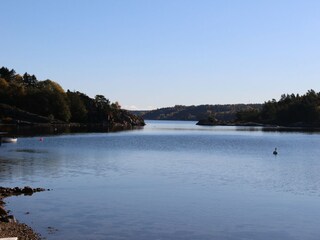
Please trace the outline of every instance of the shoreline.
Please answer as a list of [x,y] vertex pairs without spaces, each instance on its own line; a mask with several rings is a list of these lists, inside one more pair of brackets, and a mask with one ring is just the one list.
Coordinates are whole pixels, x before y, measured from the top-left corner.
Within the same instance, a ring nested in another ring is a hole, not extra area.
[[282,132],[280,131],[286,132],[284,131],[291,132],[295,132],[293,131],[302,132],[318,132],[320,131],[320,127],[319,126],[315,126],[303,124],[297,124],[285,126],[274,125],[270,124],[265,124],[252,122],[242,123],[230,123],[216,122],[212,122],[205,120],[201,120],[196,123],[196,125],[201,126],[223,126],[244,127],[259,127],[264,131],[277,131]]
[[26,239],[31,240],[40,240],[41,238],[40,234],[36,233],[32,228],[27,225],[16,220],[14,216],[8,213],[10,212],[5,209],[5,203],[4,199],[8,197],[14,196],[25,195],[23,196],[30,195],[34,193],[39,192],[46,191],[46,189],[40,188],[32,188],[27,186],[23,188],[16,187],[12,188],[0,187],[0,238],[16,237],[20,240]]
[[68,133],[102,133],[123,131],[140,129],[144,126],[132,126],[117,124],[110,126],[102,124],[79,124],[75,123],[65,124],[36,124],[28,125],[10,124],[6,124],[0,123],[0,136],[18,136],[16,137],[25,136],[33,136],[54,135]]

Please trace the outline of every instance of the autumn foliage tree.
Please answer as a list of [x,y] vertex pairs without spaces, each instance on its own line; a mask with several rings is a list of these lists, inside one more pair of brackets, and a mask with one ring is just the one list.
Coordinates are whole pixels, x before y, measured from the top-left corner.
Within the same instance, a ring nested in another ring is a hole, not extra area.
[[137,124],[143,123],[143,120],[136,117],[120,109],[120,105],[117,103],[111,103],[104,95],[96,95],[95,98],[91,98],[83,93],[76,91],[72,92],[68,90],[67,92],[56,82],[48,79],[40,82],[35,75],[32,75],[26,72],[22,75],[16,74],[15,70],[2,67],[0,70],[0,110],[4,103],[6,108],[11,107],[19,108],[20,110],[39,115],[41,117],[46,117],[51,122],[55,122],[60,121],[67,122],[103,124],[111,125],[115,118],[114,116],[121,112],[122,115],[130,118],[128,119],[135,119]]

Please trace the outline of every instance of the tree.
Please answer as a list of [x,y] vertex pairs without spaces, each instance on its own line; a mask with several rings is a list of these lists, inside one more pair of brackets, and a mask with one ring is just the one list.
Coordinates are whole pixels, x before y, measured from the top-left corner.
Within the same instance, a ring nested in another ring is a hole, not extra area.
[[68,122],[70,119],[71,115],[68,102],[68,98],[66,94],[60,85],[50,80],[42,81],[37,83],[36,88],[28,88],[26,96],[24,101],[22,107],[27,110],[47,117],[52,115],[56,119]]
[[[293,125],[291,126],[300,125],[305,125],[320,126],[320,93],[317,93],[313,90],[309,90],[306,94],[301,96],[293,94],[290,95],[286,94],[281,95],[279,102],[274,99],[271,101],[265,102],[262,108],[261,112],[258,113],[258,117],[262,123],[282,125]],[[240,112],[238,114],[239,118],[246,116],[250,116],[250,112]]]
[[[93,99],[84,94],[79,92],[65,92],[63,88],[57,83],[48,79],[44,81],[38,81],[36,75],[31,75],[26,72],[22,75],[16,74],[14,70],[10,70],[2,66],[0,69],[0,102],[9,109],[17,109],[23,115],[22,119],[26,121],[34,121],[49,122],[54,122],[58,120],[66,122],[73,121],[73,122],[107,124],[109,128],[116,120],[122,124],[127,117],[130,121],[134,118],[122,110],[118,102],[110,104],[108,99],[102,95],[98,95]],[[143,123],[142,119],[138,119],[135,124]],[[11,117],[19,119],[20,116],[13,114]],[[40,116],[35,116],[35,114]]]
[[87,120],[87,116],[88,112],[83,101],[80,96],[77,92],[70,92],[68,89],[67,94],[69,103],[69,107],[71,114],[71,119],[69,119],[73,122],[86,122]]
[[96,105],[99,109],[103,109],[110,106],[110,102],[109,100],[104,97],[106,96],[100,95],[96,95],[95,97],[95,101]]
[[120,106],[119,102],[115,101],[117,102],[111,104],[111,108],[117,110],[121,109],[121,104]]
[[30,75],[26,72],[23,76],[22,78],[23,78],[24,85],[25,83],[27,86],[31,86],[35,87],[37,85],[38,81],[35,75]]
[[0,68],[0,78],[2,78],[9,82],[13,80],[16,73],[14,69],[10,70],[7,68],[4,67]]

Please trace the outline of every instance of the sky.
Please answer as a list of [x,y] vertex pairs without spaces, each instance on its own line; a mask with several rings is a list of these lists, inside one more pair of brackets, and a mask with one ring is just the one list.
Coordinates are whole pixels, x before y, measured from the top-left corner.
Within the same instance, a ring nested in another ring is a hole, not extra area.
[[145,110],[180,105],[257,103],[280,98],[281,94],[288,93],[304,94],[308,90],[320,91],[320,0],[268,0],[264,1],[248,0],[53,0],[1,0],[0,29],[0,65],[12,69],[21,74],[26,72],[36,75],[39,80],[50,79],[59,83],[65,90],[80,91],[92,97],[100,93],[113,102],[118,101],[123,108]]

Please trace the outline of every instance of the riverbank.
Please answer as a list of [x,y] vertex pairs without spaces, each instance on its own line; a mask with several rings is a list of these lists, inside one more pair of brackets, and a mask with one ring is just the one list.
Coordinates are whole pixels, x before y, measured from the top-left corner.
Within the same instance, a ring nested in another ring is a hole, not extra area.
[[23,223],[18,222],[13,215],[9,214],[9,212],[4,208],[5,204],[4,199],[11,196],[27,195],[31,195],[36,192],[46,191],[42,188],[34,188],[28,187],[20,188],[16,187],[14,188],[10,188],[0,187],[0,237],[18,237],[19,240],[38,240],[42,237],[37,233],[33,231],[30,227]]

